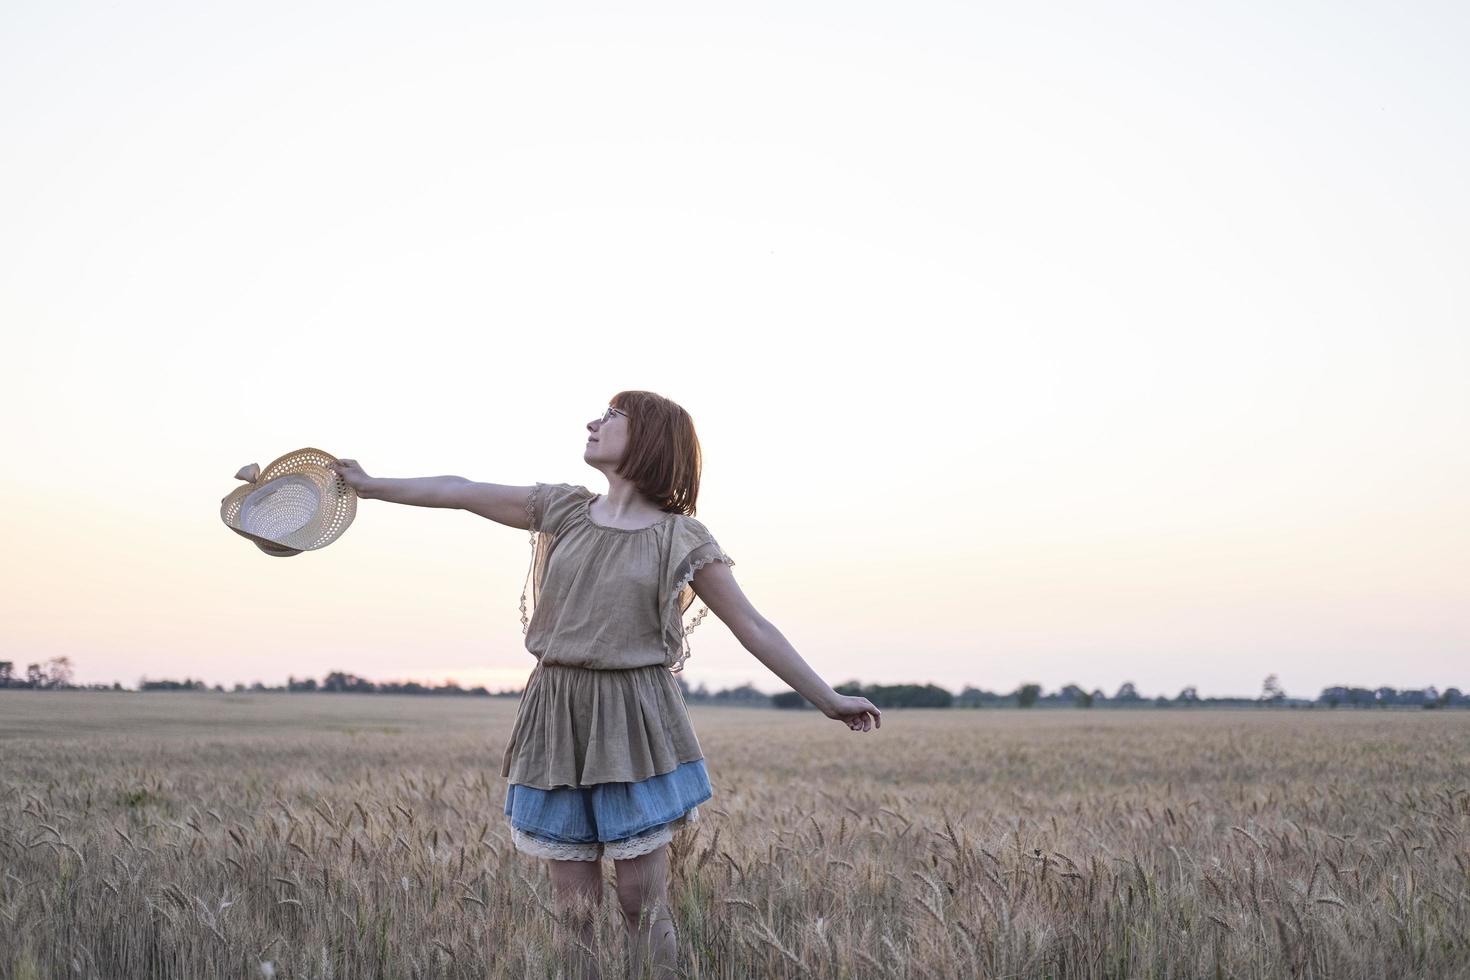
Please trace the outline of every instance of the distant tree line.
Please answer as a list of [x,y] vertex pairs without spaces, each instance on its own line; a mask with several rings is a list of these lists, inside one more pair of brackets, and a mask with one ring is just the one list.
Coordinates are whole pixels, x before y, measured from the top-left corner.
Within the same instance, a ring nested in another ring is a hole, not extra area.
[[[933,684],[863,685],[856,681],[833,686],[838,693],[865,697],[878,707],[980,708],[985,707],[1063,707],[1082,708],[1206,706],[1237,707],[1268,705],[1291,707],[1375,707],[1470,708],[1470,696],[1451,686],[1440,693],[1434,686],[1422,689],[1328,687],[1315,699],[1287,697],[1275,673],[1266,677],[1259,697],[1202,697],[1194,685],[1185,686],[1173,699],[1162,694],[1150,698],[1139,693],[1133,682],[1124,682],[1110,698],[1099,688],[1089,692],[1075,684],[1068,684],[1053,692],[1045,693],[1039,683],[1024,683],[1008,693],[994,692],[966,685],[957,695]],[[790,691],[771,696],[772,705],[779,708],[813,708],[800,694]]]
[[[284,685],[266,685],[258,680],[248,685],[236,682],[230,690],[236,693],[284,693],[307,692],[448,695],[476,696],[481,697],[520,696],[520,689],[492,692],[483,686],[464,687],[450,679],[435,687],[416,681],[391,681],[375,682],[347,672],[335,671],[327,674],[320,682],[313,678],[298,679],[292,674]],[[218,683],[210,688],[201,680],[152,680],[142,678],[137,689],[145,691],[166,690],[191,690],[225,692],[226,688]]]
[[[1265,678],[1259,697],[1201,697],[1194,685],[1186,686],[1173,698],[1161,694],[1151,698],[1140,694],[1132,682],[1124,682],[1110,698],[1100,688],[1089,692],[1072,683],[1047,694],[1039,683],[1024,683],[1006,694],[966,685],[958,694],[935,684],[864,685],[855,679],[833,687],[838,693],[865,697],[878,707],[974,708],[993,707],[1093,707],[1257,706],[1262,704],[1291,707],[1362,708],[1381,707],[1470,708],[1470,697],[1457,687],[1396,690],[1391,687],[1367,688],[1343,686],[1326,687],[1316,699],[1287,697],[1274,673]],[[375,682],[344,671],[332,671],[322,679],[289,677],[285,685],[269,686],[257,680],[249,685],[236,682],[230,690],[237,693],[280,693],[303,692],[409,694],[520,698],[524,688],[508,688],[492,692],[482,685],[467,688],[450,679],[435,687],[415,681]],[[129,691],[118,683],[82,685],[72,684],[73,668],[69,657],[61,656],[45,662],[28,664],[24,675],[16,675],[12,661],[0,661],[0,689]],[[767,696],[749,684],[711,692],[703,682],[692,690],[681,673],[674,678],[686,702],[694,704],[790,708],[813,707],[794,690]],[[223,685],[208,686],[201,680],[148,679],[145,675],[133,691],[227,691]]]
[[[211,688],[204,681],[187,677],[182,680],[140,678],[137,688],[124,688],[120,683],[81,685],[72,684],[72,666],[68,657],[60,657],[43,664],[28,664],[24,676],[16,675],[12,661],[0,661],[0,688],[49,690],[180,691],[203,691],[228,692],[222,684],[216,684]],[[249,685],[236,682],[230,690],[234,692],[297,692],[301,691],[433,694],[520,697],[521,689],[508,690],[492,693],[482,686],[464,688],[451,679],[435,687],[413,681],[372,682],[350,673],[335,671],[326,675],[321,682],[311,678],[301,679],[290,676],[285,685],[270,686],[257,681]]]
[[115,682],[111,684],[94,684],[83,687],[72,683],[73,671],[70,657],[60,656],[45,662],[28,664],[23,675],[16,674],[13,661],[0,661],[0,688],[45,689],[123,690],[122,686]]
[[772,702],[772,696],[765,694],[748,683],[737,687],[710,692],[702,681],[696,688],[691,689],[681,673],[674,677],[687,703],[741,706],[770,707]]
[[[833,686],[834,690],[839,694],[865,697],[878,707],[919,707],[946,708],[955,706],[956,696],[946,689],[932,684],[864,685],[854,680]],[[804,697],[793,690],[773,695],[771,699],[773,706],[780,708],[800,708],[811,707]]]

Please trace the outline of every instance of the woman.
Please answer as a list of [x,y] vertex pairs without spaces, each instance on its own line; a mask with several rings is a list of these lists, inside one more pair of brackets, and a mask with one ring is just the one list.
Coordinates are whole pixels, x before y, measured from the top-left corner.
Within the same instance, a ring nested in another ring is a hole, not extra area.
[[[560,912],[580,914],[580,946],[591,947],[593,912],[602,896],[602,856],[615,860],[617,897],[629,932],[633,975],[639,975],[650,952],[657,976],[674,975],[677,941],[667,902],[668,840],[713,796],[702,753],[674,677],[689,655],[688,634],[711,609],[753,655],[828,716],[861,733],[881,726],[881,712],[866,698],[839,695],[806,664],[775,626],[758,613],[735,582],[730,559],[695,514],[701,467],[700,447],[691,418],[679,405],[650,391],[622,391],[599,418],[591,422],[583,461],[605,475],[609,488],[606,496],[573,484],[496,485],[452,476],[377,480],[345,458],[335,468],[361,497],[425,506],[461,508],[506,525],[531,531],[532,559],[520,605],[526,646],[538,662],[524,689],[501,768],[508,780],[505,810],[517,849],[547,860]],[[586,976],[595,974],[591,956],[572,942],[571,958]],[[705,605],[686,625],[685,614],[697,595]],[[527,591],[535,611],[527,617]]]

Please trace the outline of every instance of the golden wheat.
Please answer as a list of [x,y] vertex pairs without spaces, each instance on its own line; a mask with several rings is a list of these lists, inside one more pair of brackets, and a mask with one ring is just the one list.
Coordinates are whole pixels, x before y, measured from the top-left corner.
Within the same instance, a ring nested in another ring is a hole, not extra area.
[[[1460,977],[1470,945],[1470,713],[1235,711],[886,711],[882,730],[858,735],[813,713],[692,706],[716,795],[670,846],[670,899],[687,977],[832,977],[1387,976]],[[100,694],[80,692],[0,692],[0,935],[0,977],[554,977],[568,974],[574,939],[558,928],[544,864],[513,849],[504,821],[498,759],[516,707],[512,701],[341,695]],[[611,887],[591,915],[591,953],[605,978],[622,976],[625,930]]]

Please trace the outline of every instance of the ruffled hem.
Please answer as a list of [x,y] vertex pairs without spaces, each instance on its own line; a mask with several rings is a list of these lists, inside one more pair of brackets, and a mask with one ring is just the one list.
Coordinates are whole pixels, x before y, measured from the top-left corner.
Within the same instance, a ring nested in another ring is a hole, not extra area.
[[525,832],[512,826],[512,843],[518,850],[532,856],[556,860],[596,861],[605,856],[617,860],[626,860],[646,854],[671,841],[675,830],[698,820],[698,805],[676,819],[646,832],[615,841],[578,843],[554,841]]
[[674,771],[634,783],[606,783],[585,787],[563,787],[550,791],[513,783],[507,785],[503,811],[518,829],[542,838],[572,843],[614,840],[637,834],[645,834],[712,798],[713,792],[704,759],[683,763]]
[[525,687],[516,719],[503,756],[501,775],[516,783],[549,790],[562,786],[584,787],[609,782],[637,782],[675,770],[680,764],[704,758],[676,682],[663,664],[613,671],[539,663]]

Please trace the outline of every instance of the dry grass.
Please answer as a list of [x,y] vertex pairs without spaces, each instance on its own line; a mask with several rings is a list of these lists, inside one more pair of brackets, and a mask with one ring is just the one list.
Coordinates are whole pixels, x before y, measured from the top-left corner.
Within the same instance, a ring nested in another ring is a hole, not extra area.
[[[813,713],[691,708],[716,790],[700,821],[671,846],[672,892],[684,968],[690,977],[1464,977],[1470,958],[1470,712],[887,711],[882,731],[860,735]],[[507,701],[364,696],[0,692],[0,977],[555,977],[564,970],[552,929],[550,884],[542,864],[510,847],[498,761],[516,706]],[[610,881],[598,927],[605,977],[618,977],[624,942]]]

